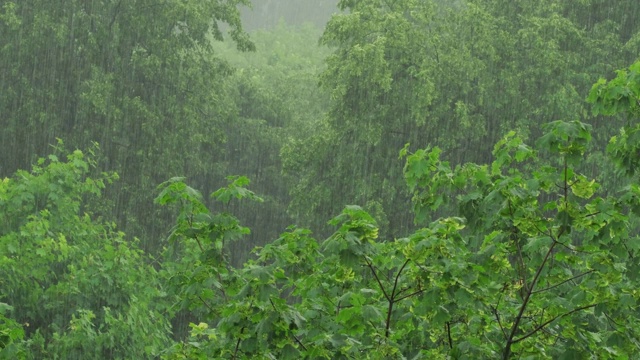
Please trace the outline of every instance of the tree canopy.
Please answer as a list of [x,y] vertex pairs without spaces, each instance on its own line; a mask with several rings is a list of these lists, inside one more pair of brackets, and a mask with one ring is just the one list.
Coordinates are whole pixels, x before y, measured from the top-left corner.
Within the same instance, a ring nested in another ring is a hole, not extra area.
[[[0,1],[0,109],[0,359],[634,359],[640,351],[639,275],[640,238],[640,63],[638,56],[640,6],[634,1],[603,2],[599,0],[518,2],[501,0],[421,1],[340,0],[326,26],[287,24],[283,19],[270,29],[243,31],[247,0]],[[255,7],[269,22],[292,11],[267,1]],[[299,4],[316,24],[330,2]]]

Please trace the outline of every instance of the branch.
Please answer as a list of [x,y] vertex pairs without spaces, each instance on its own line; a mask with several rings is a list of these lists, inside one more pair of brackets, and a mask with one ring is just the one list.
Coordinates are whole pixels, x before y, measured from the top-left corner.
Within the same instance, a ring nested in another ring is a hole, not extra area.
[[396,293],[396,296],[400,296],[403,293],[411,289],[410,287],[405,287],[401,289]]
[[[304,344],[297,338],[295,334],[291,333],[291,335],[298,344],[306,351],[308,351],[308,350]],[[269,298],[269,300],[275,312],[276,312],[281,316],[280,312],[276,307],[271,298]]]
[[203,299],[202,298],[200,295],[197,295],[198,299],[200,299],[200,300],[211,312],[215,313],[215,311],[212,306],[211,306]]
[[407,259],[398,272],[395,278],[394,286],[393,288],[391,297],[393,298],[396,294],[396,290],[399,278],[404,269],[408,263],[409,263],[410,259]]
[[552,322],[562,317],[567,316],[573,313],[593,307],[597,306],[599,304],[589,304],[591,305],[587,305],[580,307],[576,308],[566,313],[559,315],[558,315],[547,321],[543,323],[527,334],[519,338],[512,341],[512,345],[523,340],[531,336]]
[[367,264],[375,278],[380,288],[383,293],[384,297],[390,302],[392,301],[388,294],[387,294],[385,289],[380,280],[373,266],[365,256],[365,260]]
[[507,339],[507,335],[505,329],[502,324],[500,318],[497,308],[497,307],[495,308],[491,307],[491,309],[495,316],[502,333],[505,340]]
[[425,291],[425,289],[421,289],[407,295],[401,297],[394,301],[397,302],[401,301],[405,299],[421,293]]
[[559,286],[567,282],[571,281],[588,274],[593,272],[596,270],[589,270],[589,271],[582,273],[570,278],[563,281],[559,283],[555,284],[543,289],[532,291],[532,295],[533,294],[546,291]]
[[292,334],[293,337],[298,344],[306,351],[308,351],[308,350],[304,344],[295,336],[297,335]]
[[[194,234],[194,238],[196,241],[201,251],[203,252],[205,251],[197,235],[198,234]],[[193,229],[193,215],[192,213],[189,217],[188,221],[189,227]]]
[[534,277],[530,285],[527,289],[523,302],[512,326],[511,331],[506,343],[504,352],[503,357],[504,360],[509,360],[511,353],[511,346],[514,342],[513,340],[517,331],[525,310],[527,306],[533,290],[541,274],[543,269],[549,258],[554,249],[557,242],[555,238],[551,237],[553,242],[545,256],[542,262],[538,268]]
[[617,327],[621,326],[605,312],[603,312],[603,313],[608,320],[609,321],[616,325],[616,327]]
[[446,323],[446,327],[448,338],[450,349],[453,349],[453,343],[450,328],[450,322],[447,321]]
[[228,302],[228,298],[223,286],[223,280],[219,271],[216,271],[217,276],[221,286],[220,287],[219,289],[223,296],[226,302],[227,300]]
[[[233,356],[232,355],[232,359],[236,359],[237,358],[237,354],[239,350],[239,346],[241,341],[241,337],[239,336],[237,340]],[[241,329],[240,334],[241,336],[245,329],[245,328],[244,325]]]
[[269,298],[270,303],[272,306],[274,310],[275,311],[279,313],[278,309],[276,307],[271,298]]
[[387,297],[388,301],[388,307],[385,328],[385,338],[388,338],[390,334],[390,330],[391,316],[393,310],[393,306],[396,301],[395,296],[399,278],[405,267],[409,263],[410,259],[407,259],[402,266],[398,271],[395,278],[394,285],[392,290],[391,297]]

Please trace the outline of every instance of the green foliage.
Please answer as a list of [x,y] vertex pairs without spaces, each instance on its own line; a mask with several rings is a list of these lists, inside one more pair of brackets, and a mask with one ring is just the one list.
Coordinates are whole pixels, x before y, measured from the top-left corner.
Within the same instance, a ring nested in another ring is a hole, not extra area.
[[[3,351],[25,358],[147,358],[157,353],[167,345],[169,331],[168,324],[162,315],[162,297],[153,267],[146,264],[146,256],[138,247],[138,242],[125,240],[123,233],[115,231],[113,224],[104,223],[85,209],[91,202],[87,199],[100,197],[105,185],[118,178],[115,174],[104,173],[95,178],[87,176],[94,166],[97,147],[91,148],[86,154],[79,150],[67,154],[59,141],[56,153],[38,161],[31,172],[20,171],[0,183],[0,212],[2,219],[0,227],[0,300],[14,307],[11,313],[2,312],[9,341]],[[25,342],[17,344],[23,333]]]
[[[402,165],[393,161],[399,148],[409,141],[416,149],[437,145],[453,165],[469,162],[486,163],[493,161],[491,147],[508,131],[516,131],[528,143],[542,134],[541,124],[558,119],[579,119],[593,124],[594,147],[602,147],[624,122],[620,116],[592,122],[583,98],[597,78],[636,59],[639,34],[636,18],[640,10],[635,1],[625,0],[610,8],[597,1],[547,0],[528,3],[488,0],[442,1],[436,0],[362,1],[340,1],[341,13],[333,14],[320,41],[332,49],[320,79],[321,86],[331,94],[333,100],[326,123],[316,129],[314,137],[290,144],[283,156],[285,174],[301,180],[292,187],[290,211],[325,233],[320,220],[331,216],[348,204],[358,204],[376,216],[384,236],[399,237],[413,230],[411,220],[403,210],[411,200],[401,181]],[[596,177],[603,154],[591,151],[587,175]],[[613,189],[620,185],[619,179],[605,176],[604,182]]]
[[620,173],[627,176],[635,175],[640,164],[640,125],[631,123],[640,116],[640,60],[631,65],[628,70],[619,70],[615,78],[608,82],[602,78],[594,84],[588,98],[593,105],[594,114],[614,115],[620,113],[626,114],[629,124],[620,130],[619,135],[612,137],[608,145],[607,150]]
[[[426,226],[406,237],[388,241],[379,239],[379,228],[374,218],[359,206],[348,206],[328,223],[337,230],[319,245],[306,230],[293,227],[272,243],[255,250],[255,257],[239,269],[228,268],[218,262],[210,263],[205,278],[197,271],[181,274],[181,287],[193,290],[189,307],[210,323],[193,324],[189,340],[175,345],[165,358],[327,358],[429,358],[580,358],[594,355],[600,358],[629,358],[640,350],[640,332],[636,304],[639,298],[636,257],[640,255],[633,226],[640,204],[637,186],[628,187],[621,197],[601,196],[600,184],[577,171],[584,160],[592,129],[585,123],[556,121],[548,125],[535,150],[513,131],[495,145],[492,165],[465,164],[454,167],[441,160],[439,148],[409,151],[407,145],[400,153],[406,159],[405,176],[413,196],[417,222]],[[427,213],[438,210],[447,197],[456,199],[459,208],[448,216],[427,223]],[[206,261],[207,246],[202,245],[190,269]],[[200,234],[184,233],[181,241],[199,240]],[[214,194],[226,194],[243,180]],[[254,196],[245,188],[233,194]]]
[[[536,154],[511,133],[495,146],[492,168],[468,164],[455,168],[437,167],[439,154],[433,152],[430,159],[420,152],[408,155],[405,171],[408,184],[427,183],[414,191],[419,215],[423,208],[434,203],[423,201],[439,197],[443,193],[463,193],[457,196],[460,212],[467,220],[466,238],[475,254],[464,260],[473,263],[478,285],[485,284],[490,288],[474,287],[475,308],[488,309],[481,322],[492,326],[484,330],[495,334],[494,352],[499,349],[505,359],[513,355],[555,358],[595,353],[605,358],[615,355],[629,356],[637,350],[632,339],[622,343],[615,339],[636,332],[637,323],[634,306],[618,308],[620,299],[617,294],[632,293],[638,278],[625,267],[636,254],[629,246],[634,241],[628,225],[634,221],[635,214],[625,210],[619,198],[596,196],[599,186],[595,181],[577,172],[590,137],[589,126],[578,122],[552,122],[547,127],[547,132],[537,144],[556,161],[549,163],[539,160]],[[617,319],[612,324],[608,319]]]
[[[188,0],[103,2],[69,1],[62,7],[49,1],[4,1],[0,7],[0,54],[3,114],[0,151],[7,159],[0,171],[15,174],[0,181],[0,358],[331,359],[572,359],[577,358],[630,359],[640,352],[639,279],[640,185],[639,62],[591,86],[598,76],[638,58],[640,8],[636,1],[622,0],[611,7],[598,0],[494,1],[344,0],[323,33],[310,26],[254,32],[252,43],[241,27],[238,8],[246,0]],[[46,159],[35,158],[62,134],[72,146],[89,149],[67,152],[60,140]],[[291,220],[315,228],[319,242],[307,228],[283,225]],[[177,219],[166,240],[160,238],[167,232],[169,213]],[[582,99],[590,87],[591,113]],[[233,44],[219,44],[228,34]],[[140,236],[128,238],[119,228]]]
[[620,113],[624,113],[637,118],[640,110],[638,100],[640,97],[640,61],[633,63],[627,70],[618,70],[615,78],[608,82],[602,78],[597,81],[593,86],[589,94],[588,101],[594,105],[592,110],[594,114],[614,115]]
[[160,3],[154,0],[141,0],[89,2],[74,0],[62,4],[45,0],[2,2],[0,36],[4,41],[0,49],[3,95],[0,102],[3,112],[1,122],[0,150],[5,156],[2,172],[6,175],[29,165],[48,151],[47,146],[62,136],[71,147],[88,148],[93,140],[102,145],[100,166],[101,170],[118,171],[122,180],[105,191],[102,207],[105,216],[116,220],[123,230],[140,235],[144,249],[158,250],[155,239],[165,232],[168,214],[154,212],[151,195],[158,183],[176,173],[204,178],[224,175],[224,145],[227,123],[234,119],[235,104],[226,84],[232,71],[229,65],[215,56],[211,42],[230,38],[237,48],[244,50],[256,49],[241,26],[238,6],[248,4],[247,0],[171,0]]
[[0,356],[3,358],[25,359],[24,344],[22,342],[25,336],[23,327],[10,317],[7,317],[13,309],[13,307],[5,303],[0,303]]
[[[3,296],[1,309],[3,353],[20,358],[57,357],[123,358],[160,356],[167,359],[250,358],[296,359],[301,358],[505,358],[573,358],[595,355],[601,358],[628,358],[639,351],[640,324],[637,319],[638,279],[636,225],[640,207],[640,189],[632,184],[617,197],[601,196],[599,183],[578,171],[590,141],[590,127],[582,122],[551,122],[534,150],[513,131],[495,145],[490,165],[467,164],[451,167],[438,148],[409,151],[409,145],[401,151],[407,183],[413,195],[417,223],[424,226],[408,236],[391,240],[381,239],[378,222],[359,206],[348,206],[328,223],[336,232],[319,244],[306,229],[291,227],[276,240],[254,251],[255,256],[240,268],[229,267],[229,245],[250,233],[234,216],[225,211],[210,211],[199,192],[184,183],[184,178],[173,178],[158,186],[157,204],[178,206],[178,218],[167,243],[159,273],[146,263],[144,254],[109,225],[101,224],[81,209],[85,195],[97,196],[114,175],[104,174],[98,178],[86,177],[95,162],[78,150],[68,155],[65,163],[58,159],[66,153],[59,144],[58,153],[40,161],[31,173],[21,172],[2,182],[0,203],[4,208],[2,275]],[[210,194],[224,209],[234,200],[262,201],[248,186],[247,177],[228,177],[228,185]],[[185,336],[169,342],[167,319],[180,316],[195,320]],[[429,221],[427,213],[437,211],[454,196],[459,208],[448,216]]]
[[[236,285],[237,274],[229,265],[228,243],[237,241],[250,233],[248,228],[241,226],[237,218],[225,212],[212,213],[206,206],[200,193],[184,183],[184,178],[172,178],[159,186],[160,192],[155,202],[162,205],[176,205],[179,209],[179,216],[169,238],[169,246],[165,249],[162,276],[175,304],[170,310],[171,314],[189,312],[209,320],[220,317],[221,307],[227,300]],[[246,198],[256,201],[263,200],[244,187],[250,182],[244,177],[228,177],[229,185],[210,194],[225,205],[233,198],[240,199]],[[191,342],[176,343],[166,356],[170,358],[186,351],[196,356],[199,347],[191,347]]]

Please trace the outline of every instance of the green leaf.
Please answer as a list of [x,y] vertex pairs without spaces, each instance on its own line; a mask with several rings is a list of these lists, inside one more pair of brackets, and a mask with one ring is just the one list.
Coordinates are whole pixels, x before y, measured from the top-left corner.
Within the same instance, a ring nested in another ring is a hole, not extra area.
[[523,250],[528,253],[534,253],[539,251],[543,248],[548,248],[552,241],[548,236],[540,236],[536,237],[529,238],[525,245],[523,246]]

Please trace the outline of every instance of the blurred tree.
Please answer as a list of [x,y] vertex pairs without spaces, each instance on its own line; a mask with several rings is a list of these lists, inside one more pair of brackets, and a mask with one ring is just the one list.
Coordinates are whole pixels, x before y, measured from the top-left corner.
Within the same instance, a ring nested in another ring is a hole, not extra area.
[[224,125],[232,118],[233,106],[222,85],[231,71],[228,65],[212,55],[211,40],[223,41],[222,23],[239,49],[251,51],[254,47],[242,29],[237,5],[248,3],[244,0],[221,1],[175,0],[162,1],[144,0],[98,2],[81,0],[65,1],[26,0],[17,2],[2,1],[0,36],[4,41],[0,50],[0,86],[3,90],[0,106],[4,111],[1,119],[0,152],[4,158],[2,174],[9,174],[19,168],[27,168],[58,137],[64,138],[71,147],[83,147],[96,140],[103,148],[101,165],[106,169],[117,169],[123,181],[107,191],[103,211],[113,213],[124,230],[137,233],[145,240],[144,247],[153,247],[149,240],[159,237],[166,229],[166,223],[152,208],[150,193],[161,180],[176,174],[194,175],[201,179],[223,177],[219,164],[224,150],[225,132]]
[[[635,182],[615,196],[601,196],[602,186],[577,170],[591,141],[591,125],[577,121],[556,121],[544,125],[545,133],[532,148],[513,130],[495,144],[491,165],[469,163],[453,166],[442,158],[438,147],[409,151],[407,146],[400,153],[406,160],[403,173],[413,197],[413,210],[422,227],[408,236],[391,241],[379,238],[380,229],[374,218],[359,206],[348,206],[329,222],[337,230],[319,245],[306,229],[292,227],[266,246],[254,249],[256,256],[239,269],[227,266],[223,244],[249,232],[231,214],[210,211],[203,203],[200,193],[176,178],[162,184],[157,203],[178,206],[180,210],[167,252],[174,260],[165,261],[166,274],[170,274],[171,293],[178,295],[183,306],[197,313],[188,338],[176,343],[164,354],[166,359],[207,358],[342,359],[519,359],[631,358],[639,351],[640,323],[637,314],[639,244],[635,224],[640,213],[640,187]],[[245,198],[260,200],[245,187],[248,179],[232,178],[229,185],[211,195],[222,202]],[[624,139],[612,138],[611,159],[617,162],[638,150],[638,135]],[[452,198],[460,205],[446,216],[429,222],[427,216]],[[606,99],[616,85],[601,87],[597,92]]]
[[251,8],[242,8],[242,15],[243,23],[248,30],[263,29],[269,29],[276,26],[282,20],[288,24],[298,26],[306,23],[311,23],[320,28],[324,28],[331,15],[338,11],[337,6],[338,0],[251,0],[252,5]]
[[[225,168],[228,174],[244,175],[252,179],[253,188],[266,200],[261,204],[238,202],[230,203],[227,210],[237,215],[240,220],[250,228],[260,230],[251,234],[242,242],[231,244],[232,263],[240,266],[254,246],[260,246],[279,235],[296,217],[287,215],[287,207],[290,201],[288,189],[299,184],[299,178],[293,174],[283,179],[281,150],[285,144],[312,136],[315,125],[321,120],[328,110],[329,100],[327,92],[317,87],[317,77],[324,67],[323,60],[328,53],[328,49],[317,44],[321,30],[313,25],[293,26],[280,22],[274,29],[251,32],[257,51],[249,53],[237,51],[230,43],[214,43],[214,50],[238,70],[228,80],[229,92],[234,99],[237,109],[234,121],[227,125],[227,139],[224,159]],[[221,182],[210,182],[202,191],[210,192],[225,184]]]
[[[358,203],[371,212],[381,224],[389,224],[390,234],[401,235],[411,226],[411,220],[403,215],[409,199],[398,179],[402,169],[393,159],[406,141],[414,145],[438,144],[454,163],[473,161],[484,163],[492,161],[491,146],[510,128],[526,136],[540,135],[540,124],[557,119],[591,119],[582,101],[592,83],[603,73],[622,66],[635,58],[634,46],[640,37],[639,24],[630,14],[640,11],[637,2],[627,1],[616,5],[615,11],[600,1],[549,0],[534,2],[491,0],[473,0],[452,2],[403,0],[391,2],[378,0],[349,1],[339,1],[339,7],[344,13],[334,15],[328,23],[321,42],[334,48],[327,60],[327,69],[321,77],[321,85],[332,93],[333,104],[326,123],[318,126],[314,138],[290,144],[284,154],[285,171],[301,178],[299,185],[292,189],[291,213],[298,214],[316,229],[323,226],[317,220],[338,212],[346,203]],[[597,131],[596,144],[603,144],[611,130]],[[619,119],[607,119],[607,126],[620,125]],[[602,159],[601,153],[595,153],[594,158]]]

